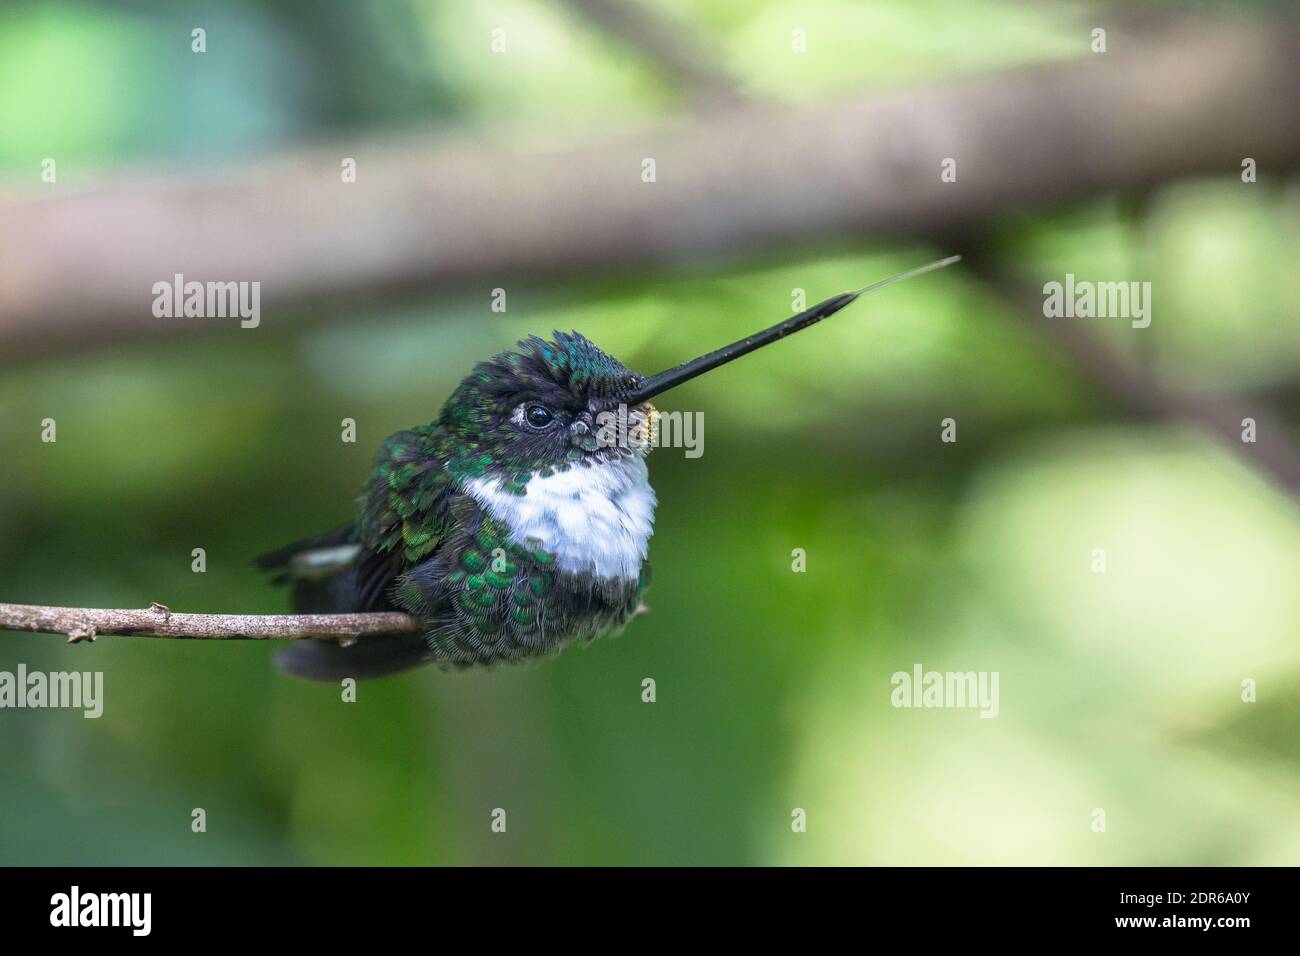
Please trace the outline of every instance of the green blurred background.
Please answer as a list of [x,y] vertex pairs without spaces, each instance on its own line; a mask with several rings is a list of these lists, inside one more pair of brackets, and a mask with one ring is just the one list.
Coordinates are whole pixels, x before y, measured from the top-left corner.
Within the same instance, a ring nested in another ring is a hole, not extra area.
[[[832,323],[680,389],[663,406],[705,412],[704,457],[663,448],[649,462],[660,501],[647,614],[623,634],[539,663],[470,674],[425,670],[361,686],[357,702],[277,673],[268,646],[112,638],[68,648],[55,636],[0,634],[0,669],[103,670],[105,713],[0,711],[0,863],[337,864],[499,863],[1294,864],[1300,861],[1300,527],[1294,500],[1229,451],[1192,429],[1132,417],[1009,314],[1007,304],[960,267],[891,290]],[[0,601],[271,613],[287,603],[250,565],[259,552],[346,520],[372,454],[389,432],[431,418],[468,367],[527,333],[576,327],[631,366],[650,373],[783,317],[796,286],[814,300],[946,253],[948,249],[864,244],[821,259],[797,249],[756,266],[510,289],[509,313],[491,314],[486,291],[369,309],[306,327],[262,327],[22,361],[0,379]],[[580,139],[607,117],[671,117],[682,104],[652,68],[554,2],[9,3],[0,10],[0,183],[31,177],[42,156],[57,155],[66,189],[122,166],[215,167],[293,144],[437,126],[524,124]],[[1117,195],[997,224],[1018,264],[1035,273],[1151,278],[1160,298],[1141,343],[1168,379],[1192,391],[1266,394],[1294,430],[1300,363],[1297,190],[1272,183],[1245,189],[1230,169],[1221,179],[1178,182],[1153,191],[1138,222]],[[979,1],[675,3],[658,4],[695,30],[752,94],[796,103],[1078,55],[1091,20],[1080,6]],[[1002,712],[892,709],[890,675],[920,662],[929,670],[998,670]],[[819,33],[816,57],[774,59],[767,52],[793,21]],[[520,42],[514,74],[485,55],[486,37],[504,19]],[[188,58],[192,24],[227,38],[204,57]],[[43,418],[57,419],[58,443],[38,442]],[[357,444],[338,441],[343,417],[358,421]],[[944,417],[958,420],[958,443],[938,441]],[[190,572],[192,548],[207,549],[207,573]],[[190,832],[194,807],[207,810],[207,833]],[[495,807],[508,811],[506,834],[488,828]],[[807,810],[808,832],[791,832],[794,807]],[[1258,703],[1240,700],[1244,678],[1258,682]],[[806,549],[807,572],[791,572],[793,548]],[[1092,573],[1092,549],[1106,549],[1107,572]],[[656,679],[657,702],[641,702],[643,678]],[[1092,809],[1106,810],[1107,833],[1092,833]]]

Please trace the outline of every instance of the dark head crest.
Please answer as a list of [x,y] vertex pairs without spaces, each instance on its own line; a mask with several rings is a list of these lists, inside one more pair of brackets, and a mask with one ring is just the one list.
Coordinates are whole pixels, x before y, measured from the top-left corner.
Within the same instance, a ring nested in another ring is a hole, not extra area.
[[617,400],[633,388],[641,378],[580,333],[555,331],[550,342],[533,335],[519,342],[519,361],[516,367],[532,366],[536,373],[547,378],[558,387],[566,390],[581,404]]

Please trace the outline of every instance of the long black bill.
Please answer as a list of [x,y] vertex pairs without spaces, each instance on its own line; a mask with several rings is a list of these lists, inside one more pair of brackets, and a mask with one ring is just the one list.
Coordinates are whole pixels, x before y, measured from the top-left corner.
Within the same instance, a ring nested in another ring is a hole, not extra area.
[[854,292],[847,292],[832,297],[771,327],[697,358],[644,379],[634,393],[625,401],[630,405],[641,403],[665,391],[762,347],[808,327],[834,314],[865,294],[884,287],[919,275],[946,267],[960,261],[961,256],[951,256],[876,282]]

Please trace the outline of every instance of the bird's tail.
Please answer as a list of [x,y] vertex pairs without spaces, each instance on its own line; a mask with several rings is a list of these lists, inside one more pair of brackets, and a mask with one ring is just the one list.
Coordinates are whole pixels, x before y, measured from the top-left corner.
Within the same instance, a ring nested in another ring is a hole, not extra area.
[[[361,549],[352,539],[352,526],[344,526],[318,536],[294,542],[258,558],[256,564],[264,570],[275,572],[275,583],[291,585],[294,611],[309,613],[342,613],[393,609],[384,596],[385,568],[369,566]],[[385,676],[418,666],[429,660],[429,646],[420,634],[390,634],[365,636],[346,646],[322,640],[300,641],[276,655],[276,665],[289,674],[306,679],[335,682],[350,677],[358,679]]]
[[300,641],[276,655],[276,664],[282,670],[294,676],[311,680],[337,682],[349,677],[359,679],[383,677],[419,666],[429,661],[429,646],[421,634],[392,634],[363,637],[347,647],[323,640]]

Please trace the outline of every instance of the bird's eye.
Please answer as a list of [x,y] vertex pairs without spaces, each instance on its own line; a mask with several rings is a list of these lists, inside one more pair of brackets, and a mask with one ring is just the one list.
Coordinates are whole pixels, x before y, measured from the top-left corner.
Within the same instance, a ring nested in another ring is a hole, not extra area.
[[524,416],[526,422],[532,429],[544,429],[550,425],[554,419],[552,412],[544,406],[539,404],[531,404],[525,409]]

